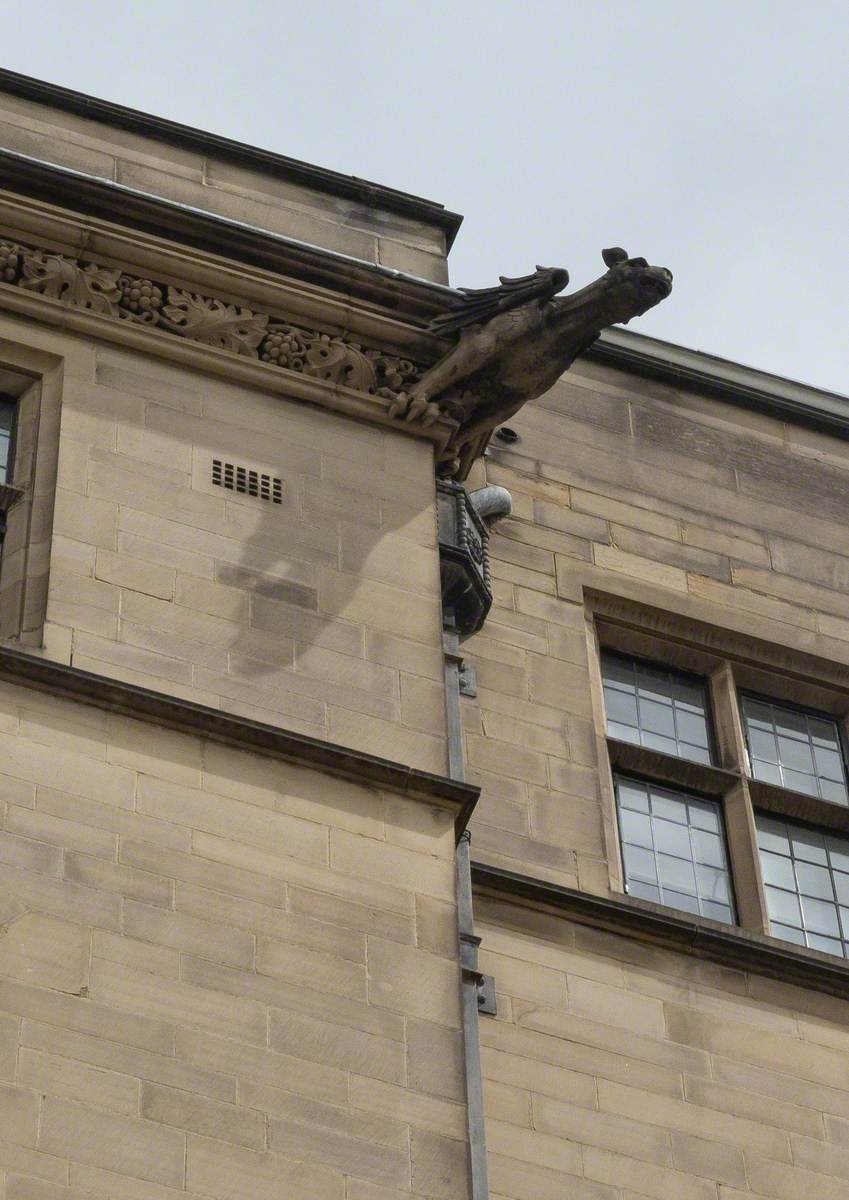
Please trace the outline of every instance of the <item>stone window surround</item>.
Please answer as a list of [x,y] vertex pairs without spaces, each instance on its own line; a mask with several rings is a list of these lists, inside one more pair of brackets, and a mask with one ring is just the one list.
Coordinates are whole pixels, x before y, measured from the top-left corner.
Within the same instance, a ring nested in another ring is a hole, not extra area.
[[6,520],[0,576],[0,642],[38,651],[43,646],[49,559],[57,474],[62,390],[66,359],[5,336],[0,332],[0,379],[4,395],[16,399],[17,409],[9,475],[12,486],[0,487],[0,501]]
[[[849,808],[751,778],[741,711],[741,694],[756,694],[786,706],[827,714],[835,719],[845,740],[849,731],[849,692],[833,663],[765,642],[742,638],[739,634],[618,597],[588,592],[586,602],[590,638],[594,720],[599,745],[607,750],[599,756],[611,893],[625,894],[624,877],[616,814],[614,774],[628,774],[720,802],[724,816],[739,928],[771,939],[770,926],[755,827],[755,810],[849,836]],[[703,676],[707,680],[716,755],[714,766],[697,763],[608,737],[602,691],[600,654],[603,649],[633,656],[680,671]],[[669,911],[660,905],[650,905],[660,911]]]

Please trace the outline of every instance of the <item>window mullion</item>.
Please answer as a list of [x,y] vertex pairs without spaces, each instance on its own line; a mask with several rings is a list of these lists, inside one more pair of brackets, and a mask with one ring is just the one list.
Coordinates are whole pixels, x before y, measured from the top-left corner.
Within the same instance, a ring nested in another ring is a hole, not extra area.
[[747,780],[743,777],[724,798],[724,808],[728,846],[737,905],[738,920],[742,928],[755,932],[769,934],[769,924],[761,865],[757,843],[757,835],[752,804]]
[[713,713],[715,735],[719,760],[718,765],[743,775],[748,775],[748,756],[739,705],[737,690],[731,666],[728,662],[724,662],[709,675],[709,683]]
[[741,716],[737,688],[730,662],[723,662],[709,677],[716,739],[720,765],[740,774],[740,780],[724,798],[726,830],[737,904],[738,920],[743,928],[760,933],[769,933],[769,924],[753,808],[748,784],[749,760]]

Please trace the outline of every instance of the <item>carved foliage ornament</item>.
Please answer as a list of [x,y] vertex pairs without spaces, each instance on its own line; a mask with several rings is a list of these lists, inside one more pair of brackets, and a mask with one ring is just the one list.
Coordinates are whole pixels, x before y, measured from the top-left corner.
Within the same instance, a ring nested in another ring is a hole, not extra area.
[[409,360],[381,352],[346,338],[301,328],[232,303],[86,261],[0,239],[0,281],[64,303],[107,316],[156,327],[180,337],[257,359],[272,365],[390,399],[412,386],[424,369]]

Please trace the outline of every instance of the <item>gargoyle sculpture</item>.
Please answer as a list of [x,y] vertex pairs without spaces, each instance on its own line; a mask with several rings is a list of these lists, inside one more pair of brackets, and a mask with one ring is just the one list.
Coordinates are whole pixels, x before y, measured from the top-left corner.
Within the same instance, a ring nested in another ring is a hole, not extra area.
[[398,397],[390,415],[427,424],[443,414],[456,421],[459,429],[445,449],[439,472],[463,478],[484,449],[493,429],[514,415],[525,403],[548,390],[580,354],[594,342],[604,328],[643,314],[670,294],[673,275],[665,268],[650,266],[644,258],[631,258],[619,247],[601,252],[608,272],[571,296],[553,299],[570,281],[565,269],[538,267],[534,274],[514,279],[502,277],[499,288],[461,289],[447,310],[430,321],[430,330],[440,336],[459,335],[453,348],[422,375],[412,390]]

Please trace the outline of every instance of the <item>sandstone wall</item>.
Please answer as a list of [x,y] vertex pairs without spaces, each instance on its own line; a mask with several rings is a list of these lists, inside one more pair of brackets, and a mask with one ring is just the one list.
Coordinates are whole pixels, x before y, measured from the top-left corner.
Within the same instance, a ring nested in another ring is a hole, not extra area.
[[[8,321],[3,328],[19,356],[23,339],[61,364],[59,461],[51,544],[48,512],[45,549],[50,549],[45,654],[77,666],[439,772],[446,766],[439,585],[432,451],[428,443],[213,379],[195,371],[78,338],[31,330]],[[238,493],[213,484],[213,458],[257,470],[282,480],[282,504]]]
[[477,904],[484,945],[482,969],[494,972],[499,991],[498,1016],[481,1021],[491,1194],[511,1200],[743,1200],[748,1198],[842,1200],[849,1194],[849,1076],[846,1069],[849,1003],[613,936],[605,932],[483,898]]
[[849,442],[582,360],[557,386],[510,421],[521,439],[509,449],[494,440],[491,456],[472,481],[504,484],[513,494],[514,516],[500,525],[491,545],[496,599],[484,631],[464,646],[478,674],[478,698],[463,700],[470,776],[484,788],[473,824],[475,858],[600,893],[610,890],[611,877],[603,833],[599,781],[602,750],[587,655],[592,642],[584,596],[593,589],[772,643],[779,653],[800,651],[834,663],[833,681],[849,663]]
[[461,1069],[452,815],[443,810],[6,683],[0,687],[0,1190],[7,1200],[160,1200],[195,1195],[224,1200],[256,1200],[257,1195],[304,1200],[397,1200],[411,1195],[461,1200],[466,1194],[465,1112]]

